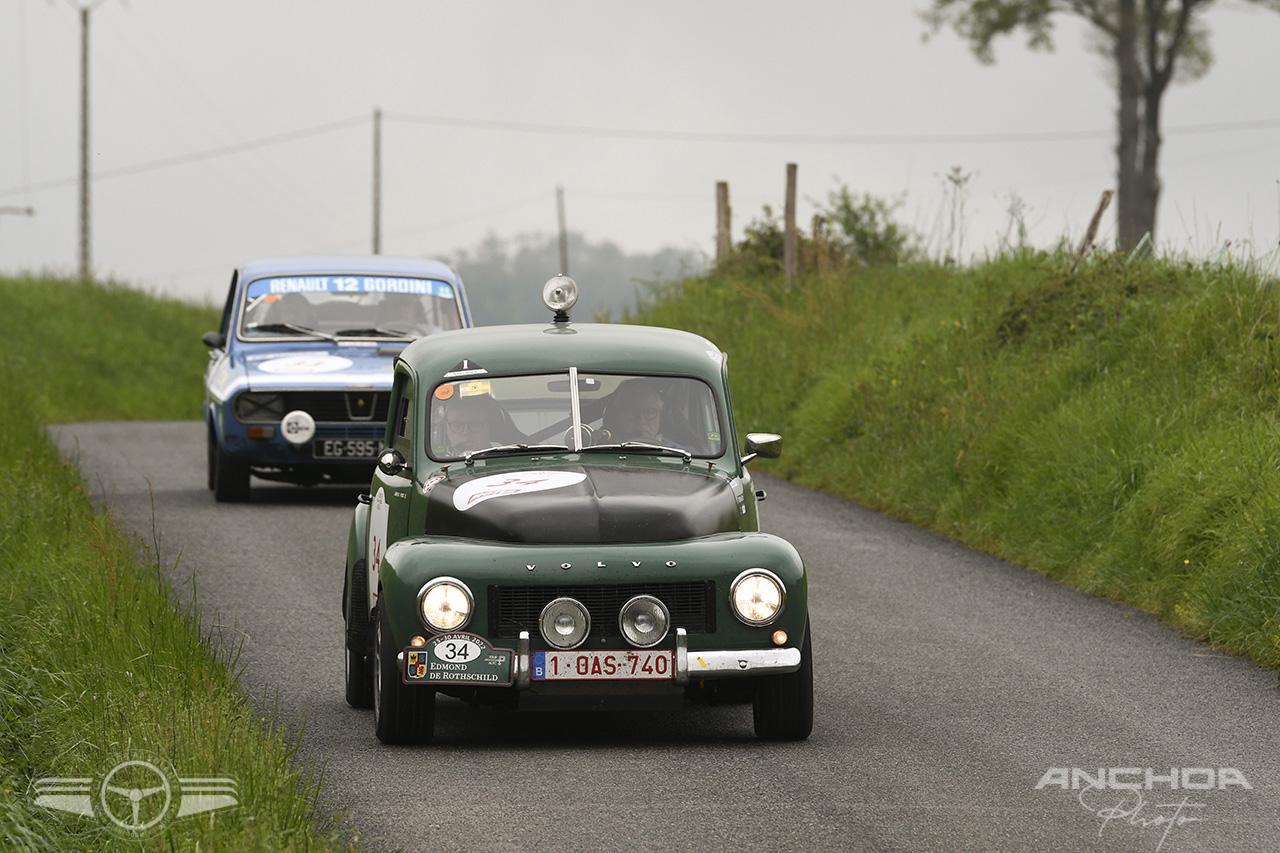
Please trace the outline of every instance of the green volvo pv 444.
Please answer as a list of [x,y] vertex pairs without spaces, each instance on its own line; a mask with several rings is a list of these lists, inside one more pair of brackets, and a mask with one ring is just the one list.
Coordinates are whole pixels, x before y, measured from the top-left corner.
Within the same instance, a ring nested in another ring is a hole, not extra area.
[[752,703],[755,733],[766,740],[802,740],[812,729],[812,658],[804,564],[789,542],[759,531],[756,491],[746,465],[752,458],[777,456],[781,441],[776,434],[749,434],[738,450],[724,353],[701,336],[669,329],[607,324],[572,324],[567,313],[578,296],[573,279],[557,275],[543,288],[544,301],[555,314],[551,324],[481,327],[429,335],[407,346],[395,361],[386,436],[369,491],[357,503],[350,530],[342,606],[345,621],[346,699],[353,707],[373,707],[376,735],[384,743],[423,743],[433,738],[437,694],[524,710],[663,709],[698,701]]

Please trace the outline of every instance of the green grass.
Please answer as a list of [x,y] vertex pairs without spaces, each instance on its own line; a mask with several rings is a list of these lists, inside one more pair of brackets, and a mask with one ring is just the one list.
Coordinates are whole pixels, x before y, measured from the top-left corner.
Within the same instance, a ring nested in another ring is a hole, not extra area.
[[[697,330],[728,350],[739,429],[781,431],[788,446],[783,458],[758,468],[859,501],[1098,594],[1142,606],[1197,637],[1276,669],[1280,664],[1280,299],[1275,283],[1240,267],[1102,257],[1072,276],[1065,257],[1023,251],[965,270],[927,264],[826,273],[803,278],[788,292],[776,277],[718,274],[670,285],[639,321]],[[79,477],[43,435],[45,424],[80,420],[197,418],[205,352],[198,337],[218,321],[214,310],[150,298],[121,287],[0,279],[0,376],[7,406],[0,410],[0,726],[0,834],[4,846],[43,850],[138,846],[109,834],[101,823],[33,808],[28,785],[38,776],[99,774],[131,749],[161,756],[190,775],[229,775],[239,780],[242,806],[208,819],[175,821],[143,844],[159,849],[284,849],[337,847],[312,775],[289,762],[297,741],[255,710],[235,683],[234,662],[200,636],[198,612],[173,608],[153,543],[136,541],[91,505]]]
[[787,439],[784,458],[759,468],[861,502],[1098,594],[1135,604],[1211,643],[1246,654],[1263,666],[1280,667],[1280,291],[1248,268],[1103,256],[1071,276],[1064,256],[1023,251],[966,270],[926,264],[805,276],[788,292],[777,278],[717,275],[672,286],[637,321],[692,328],[728,350],[739,429],[778,431]]
[[[94,509],[76,468],[63,461],[43,431],[48,423],[91,420],[198,418],[205,351],[199,335],[218,324],[214,310],[151,297],[120,287],[29,279],[0,279],[0,382],[6,402],[0,413],[0,742],[0,848],[33,850],[170,849],[268,850],[340,848],[313,771],[290,762],[299,741],[283,722],[256,710],[236,681],[234,650],[219,650],[201,631],[198,608],[176,608],[153,543],[127,535],[109,514]],[[165,822],[154,835],[114,835],[108,822],[34,807],[31,781],[48,776],[96,777],[132,756],[165,762],[186,776],[230,776],[238,782],[239,808]]]

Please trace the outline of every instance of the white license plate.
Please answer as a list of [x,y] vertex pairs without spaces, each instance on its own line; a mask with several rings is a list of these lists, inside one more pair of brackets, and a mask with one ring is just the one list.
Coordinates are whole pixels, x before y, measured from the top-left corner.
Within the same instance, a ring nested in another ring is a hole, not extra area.
[[532,679],[537,680],[670,680],[674,678],[674,653],[670,650],[620,650],[616,651],[541,651],[532,653]]
[[381,452],[382,442],[377,439],[318,439],[313,443],[314,458],[337,459],[348,458],[373,459]]

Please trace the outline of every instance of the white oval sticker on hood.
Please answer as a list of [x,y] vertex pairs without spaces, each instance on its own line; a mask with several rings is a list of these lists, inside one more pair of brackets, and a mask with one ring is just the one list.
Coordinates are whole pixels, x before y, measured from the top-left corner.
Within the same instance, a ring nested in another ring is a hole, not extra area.
[[517,495],[567,487],[583,482],[587,478],[584,472],[552,471],[539,472],[526,471],[486,476],[462,485],[454,492],[453,501],[456,509],[464,511],[488,499],[505,496]]
[[262,362],[257,368],[263,372],[275,374],[310,374],[334,372],[344,370],[352,366],[353,362],[346,358],[326,355],[316,356],[292,356],[275,358]]

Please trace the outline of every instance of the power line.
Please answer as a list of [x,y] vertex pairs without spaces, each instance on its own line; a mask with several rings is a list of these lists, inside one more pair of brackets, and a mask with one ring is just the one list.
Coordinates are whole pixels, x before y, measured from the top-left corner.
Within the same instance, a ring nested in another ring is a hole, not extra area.
[[[530,123],[384,112],[384,118],[388,120],[431,125],[558,135],[645,140],[739,143],[839,145],[902,144],[975,144],[1066,141],[1113,137],[1115,130],[1095,130],[958,134],[813,135],[807,134],[762,134],[686,131],[660,131]],[[1253,121],[1183,125],[1166,127],[1165,132],[1203,133],[1260,129],[1280,127],[1280,118]]]
[[[94,180],[101,180],[118,177],[205,160],[327,133],[365,123],[370,120],[368,116],[360,116],[263,138],[187,154],[174,156],[95,173]],[[68,186],[75,183],[76,178],[64,178],[0,191],[0,197],[32,191]]]
[[[899,145],[1029,143],[1056,142],[1112,138],[1114,130],[1094,130],[960,134],[824,135],[767,134],[684,131],[663,131],[529,123],[383,112],[383,120],[442,126],[568,136],[645,140],[764,144],[857,145],[895,144]],[[294,131],[183,155],[179,155],[98,172],[92,179],[103,180],[191,163],[301,139],[371,122],[370,116],[358,116]],[[1280,128],[1279,118],[1246,121],[1176,125],[1164,128],[1165,133],[1216,133]],[[71,186],[76,178],[64,178],[0,190],[0,198],[34,191]]]

